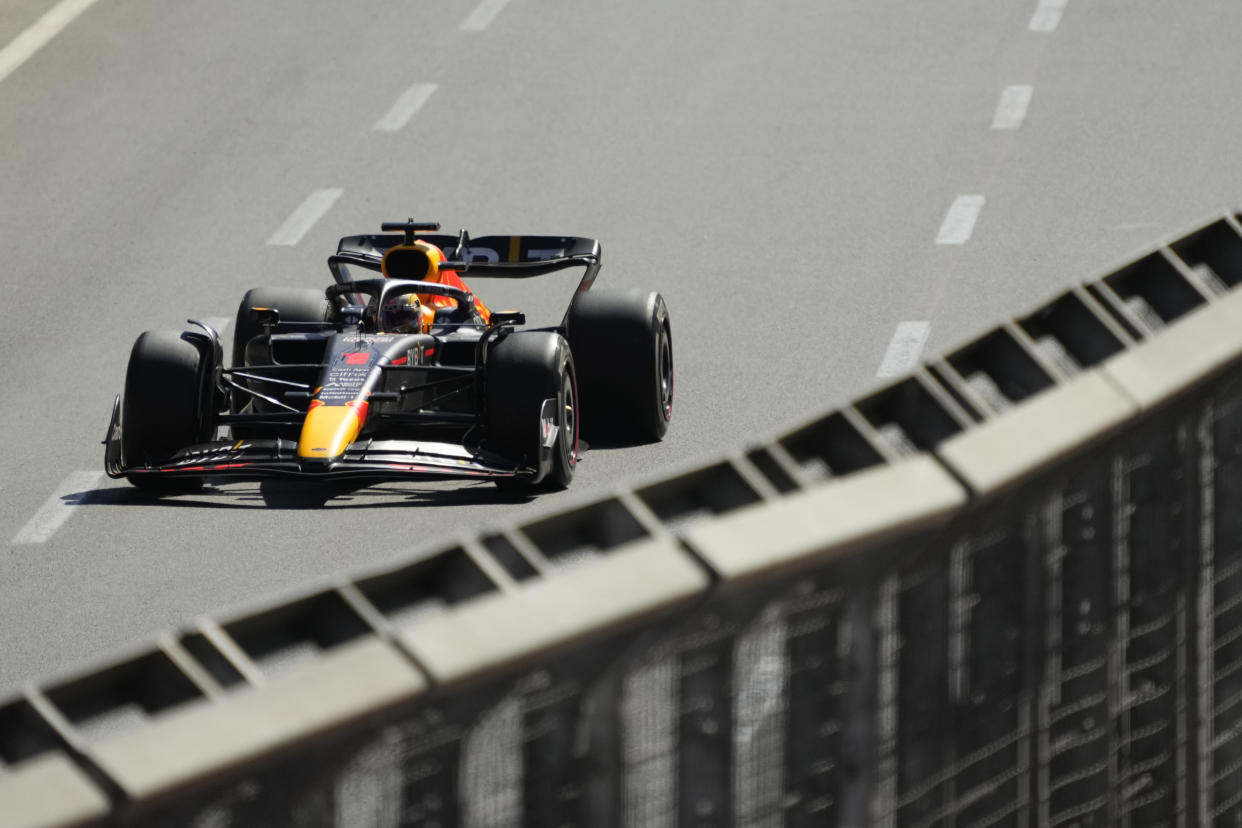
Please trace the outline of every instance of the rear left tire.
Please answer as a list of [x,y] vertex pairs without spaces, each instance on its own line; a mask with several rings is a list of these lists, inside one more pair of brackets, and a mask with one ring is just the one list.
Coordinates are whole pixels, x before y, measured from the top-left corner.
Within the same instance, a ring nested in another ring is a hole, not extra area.
[[591,441],[599,439],[624,443],[644,443],[662,440],[672,417],[674,380],[671,328],[667,307],[660,293],[632,289],[591,291],[577,295],[569,311],[567,333],[580,379],[584,435]]

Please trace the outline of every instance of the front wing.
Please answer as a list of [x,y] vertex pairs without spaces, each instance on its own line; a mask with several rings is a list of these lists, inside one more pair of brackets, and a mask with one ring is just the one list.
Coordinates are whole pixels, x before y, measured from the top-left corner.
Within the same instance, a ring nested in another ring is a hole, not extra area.
[[159,466],[128,466],[122,455],[119,397],[105,441],[105,471],[111,478],[134,477],[189,478],[224,477],[236,480],[287,478],[310,480],[361,480],[534,479],[539,471],[482,449],[469,449],[457,443],[401,440],[362,440],[350,445],[341,457],[331,461],[310,460],[298,457],[296,441],[276,438],[211,441],[184,447]]

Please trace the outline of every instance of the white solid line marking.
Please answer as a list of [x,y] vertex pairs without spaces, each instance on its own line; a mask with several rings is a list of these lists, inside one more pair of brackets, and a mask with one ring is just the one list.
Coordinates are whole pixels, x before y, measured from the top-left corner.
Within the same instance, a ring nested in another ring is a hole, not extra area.
[[0,51],[0,82],[6,78],[98,0],[62,0]]
[[488,27],[493,20],[506,5],[509,0],[483,0],[458,28],[463,31],[482,31]]
[[1050,32],[1055,31],[1061,19],[1068,0],[1039,0],[1039,4],[1031,19],[1028,27],[1030,31],[1039,32]]
[[67,476],[43,505],[12,540],[13,544],[45,543],[72,514],[73,507],[79,504],[83,493],[94,489],[103,477],[99,471],[76,471]]
[[976,221],[986,201],[983,195],[959,195],[952,204],[938,232],[935,243],[939,245],[961,245],[970,239]]
[[437,89],[436,84],[416,83],[403,93],[388,112],[373,125],[372,131],[393,132],[402,129],[427,101]]
[[277,246],[295,246],[310,229],[332,206],[343,193],[343,189],[322,189],[314,192],[300,205],[268,240],[266,244]]
[[904,321],[899,323],[878,370],[876,376],[882,378],[902,375],[910,371],[918,361],[929,335],[931,324],[927,321]]
[[991,130],[1016,130],[1021,126],[1026,116],[1033,93],[1033,87],[1029,85],[1012,85],[1004,88],[991,125]]

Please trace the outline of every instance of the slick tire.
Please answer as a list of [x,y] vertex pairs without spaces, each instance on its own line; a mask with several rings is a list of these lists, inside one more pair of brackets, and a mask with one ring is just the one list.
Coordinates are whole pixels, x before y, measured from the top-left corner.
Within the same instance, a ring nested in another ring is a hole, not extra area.
[[492,450],[517,462],[537,467],[541,444],[541,410],[545,400],[555,399],[556,440],[553,446],[551,467],[542,479],[497,481],[502,490],[559,490],[569,486],[574,476],[578,454],[578,401],[574,363],[568,343],[559,334],[540,331],[510,333],[492,346],[487,357],[486,378],[486,440]]
[[674,371],[670,319],[661,294],[634,289],[613,291],[588,291],[577,296],[570,308],[567,326],[568,338],[578,372],[582,414],[582,428],[585,439],[626,443],[658,442],[667,432],[673,411]]
[[322,322],[331,320],[331,307],[322,290],[297,288],[269,287],[251,289],[244,296],[238,308],[235,321],[231,365],[235,367],[244,366],[245,346],[254,337],[264,333],[263,326],[253,318],[250,309],[256,307],[272,308],[278,311],[280,322]]
[[[239,304],[235,318],[231,365],[244,368],[246,347],[253,338],[264,333],[264,326],[254,319],[250,309],[257,307],[270,308],[277,310],[280,322],[322,322],[331,320],[332,307],[321,289],[267,287],[249,289]],[[263,431],[252,426],[234,425],[230,431],[236,439],[247,439],[259,436]],[[236,390],[231,393],[231,413],[240,413],[250,401],[250,395]],[[253,413],[258,413],[270,407],[266,403],[250,407]],[[295,430],[282,435],[290,439],[297,439]]]
[[[140,335],[133,346],[128,364],[122,402],[122,458],[128,467],[155,465],[165,462],[176,450],[211,437],[211,412],[205,410],[200,398],[202,354],[187,334],[171,331],[147,331]],[[129,475],[129,481],[140,488],[158,491],[185,491],[200,488],[203,481],[192,478],[167,478],[149,474]]]

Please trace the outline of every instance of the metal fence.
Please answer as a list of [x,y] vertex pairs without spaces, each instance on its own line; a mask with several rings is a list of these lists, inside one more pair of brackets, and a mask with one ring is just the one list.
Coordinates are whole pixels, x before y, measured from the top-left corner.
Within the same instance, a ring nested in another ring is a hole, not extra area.
[[0,825],[380,826],[814,826],[1237,825],[1242,818],[1242,316],[1242,227],[1233,213],[1220,216],[1047,303],[852,404],[712,463],[537,521],[500,529],[241,618],[207,619],[160,637],[157,647],[87,675],[0,704]]

